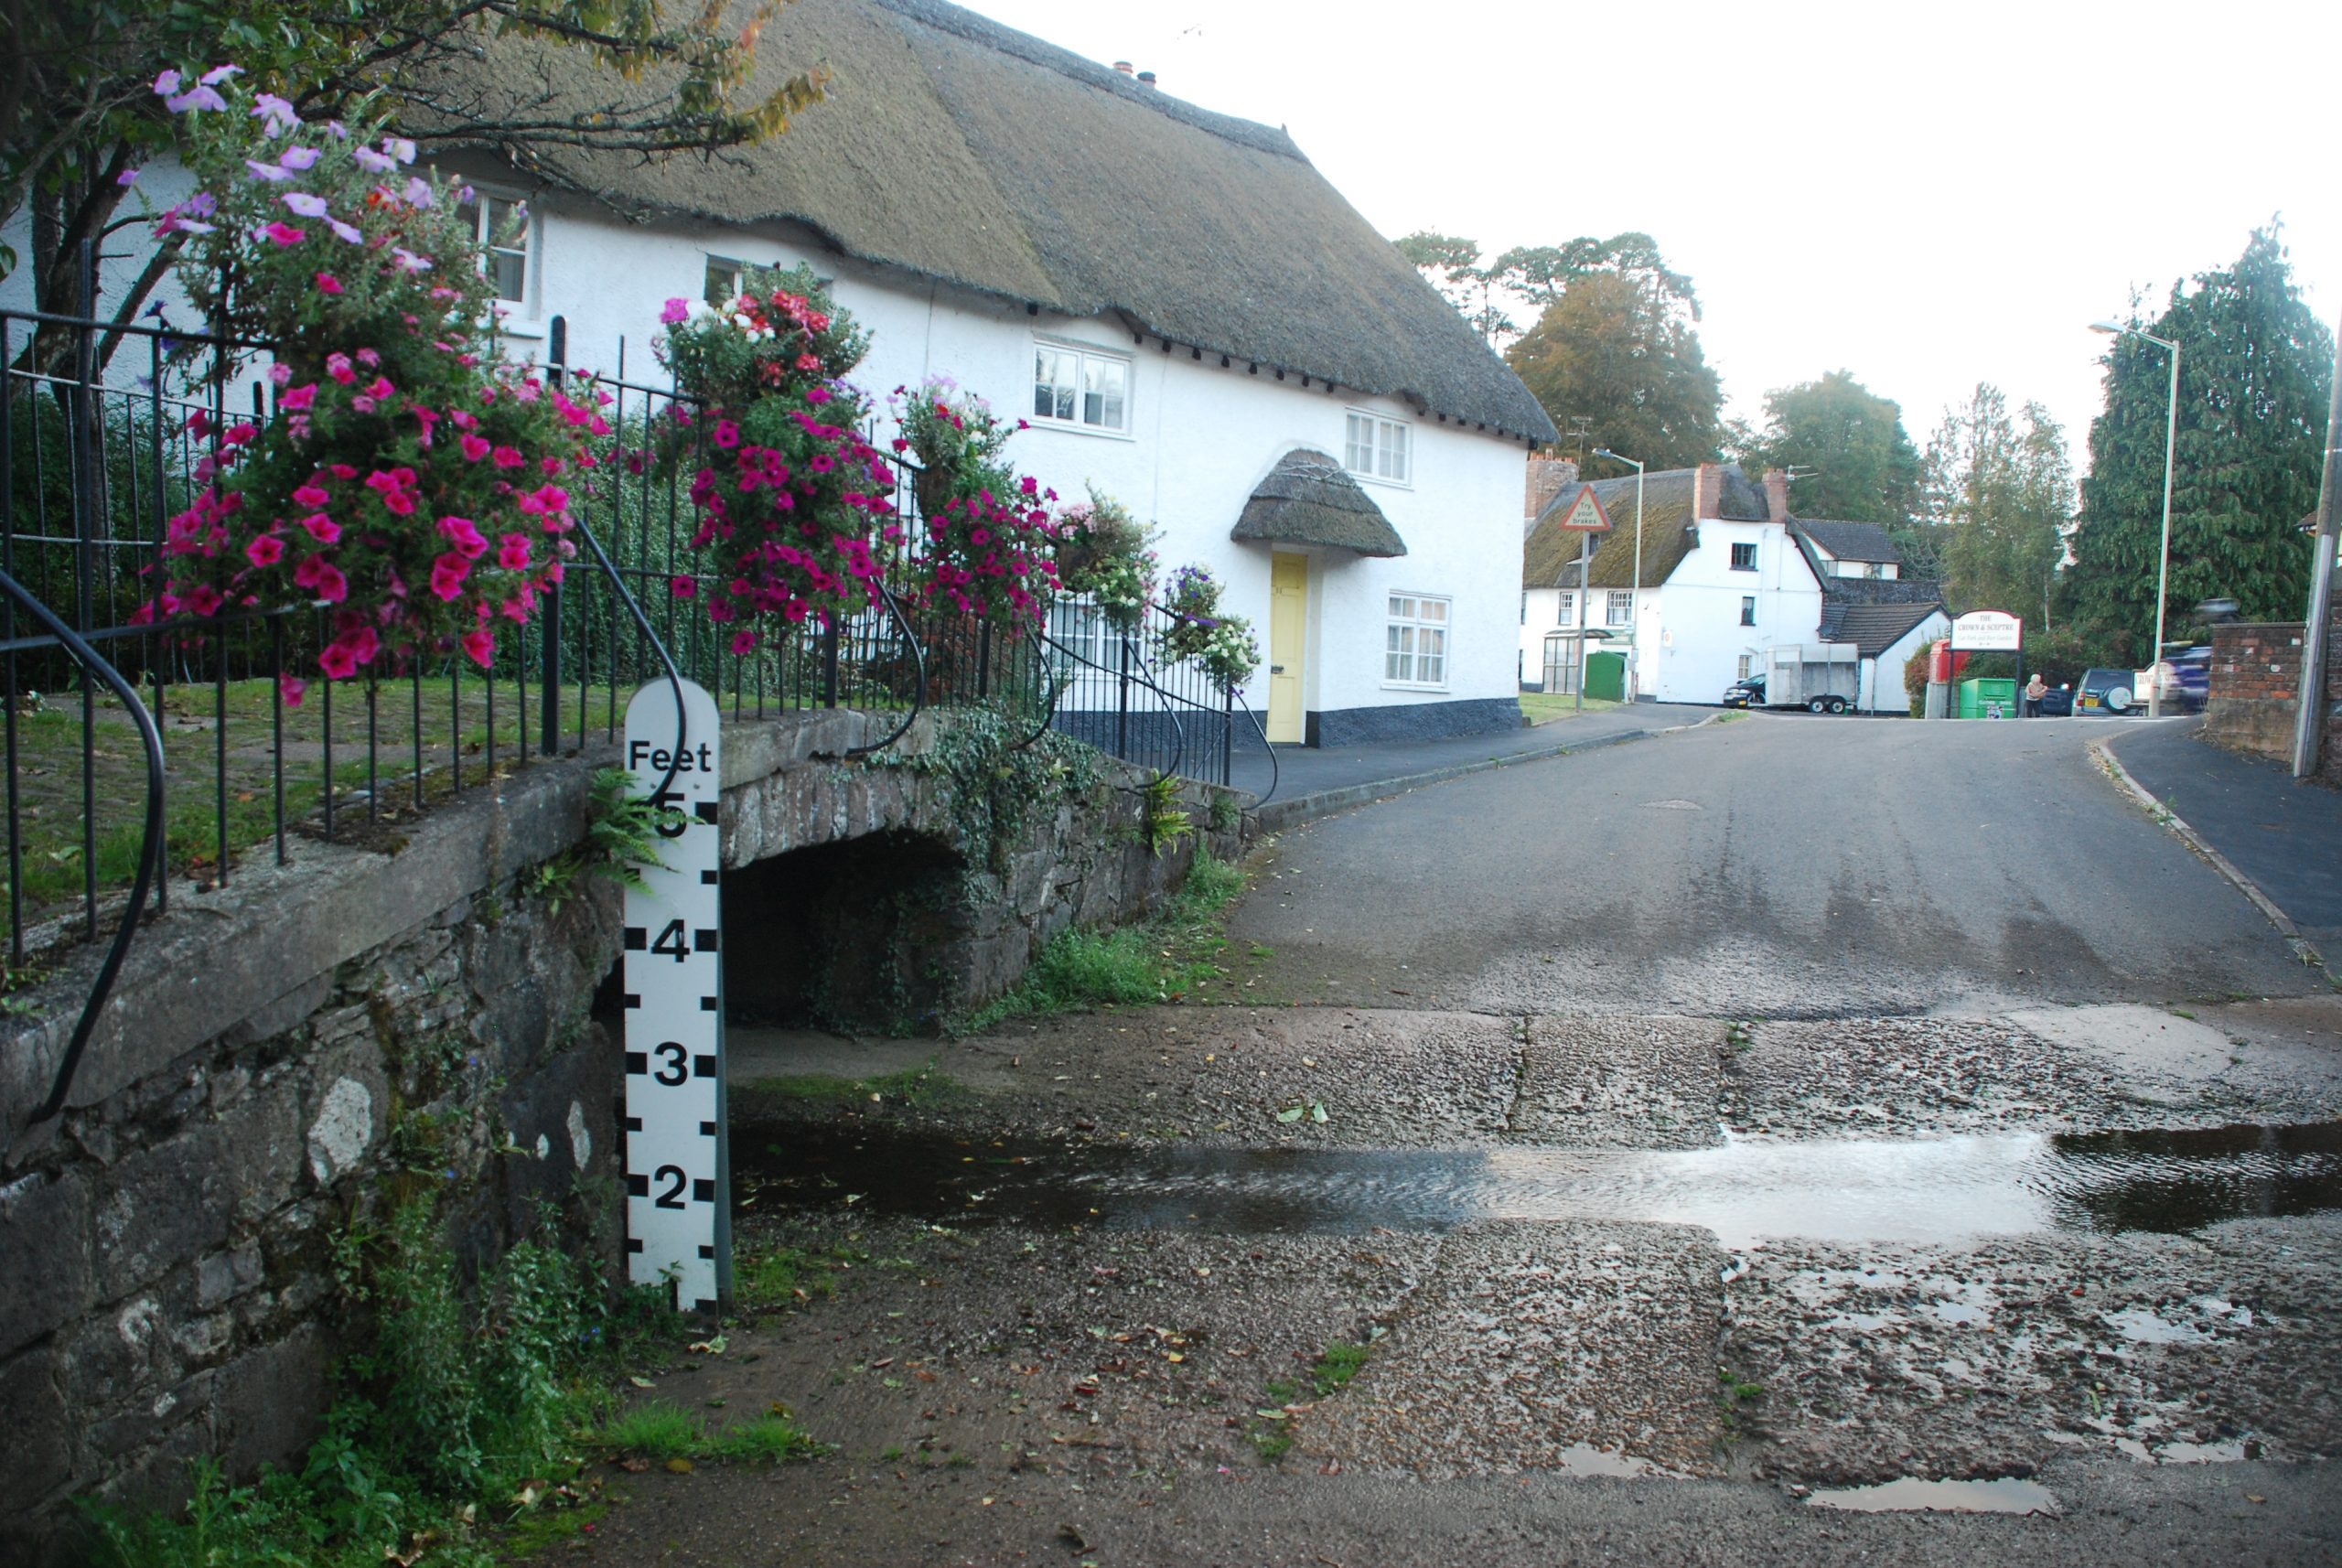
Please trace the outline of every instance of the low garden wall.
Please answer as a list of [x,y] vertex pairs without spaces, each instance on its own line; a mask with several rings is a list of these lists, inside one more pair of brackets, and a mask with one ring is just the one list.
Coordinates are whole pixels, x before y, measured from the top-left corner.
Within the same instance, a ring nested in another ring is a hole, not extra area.
[[2204,734],[2207,738],[2237,750],[2291,762],[2296,732],[2304,636],[2301,623],[2241,623],[2213,628]]

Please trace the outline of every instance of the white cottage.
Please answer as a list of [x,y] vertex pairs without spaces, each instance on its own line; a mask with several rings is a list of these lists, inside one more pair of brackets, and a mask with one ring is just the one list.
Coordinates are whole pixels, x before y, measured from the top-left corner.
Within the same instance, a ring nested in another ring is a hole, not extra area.
[[[1520,668],[1542,687],[1547,669],[1569,690],[1581,616],[1586,630],[1621,642],[1633,631],[1641,650],[1636,695],[1662,702],[1715,703],[1729,684],[1762,667],[1766,648],[1812,640],[1822,612],[1821,585],[1813,564],[1787,525],[1786,478],[1776,470],[1756,485],[1735,465],[1710,463],[1646,475],[1641,487],[1648,515],[1638,519],[1635,478],[1563,485],[1547,503],[1524,543]],[[1614,527],[1596,541],[1581,604],[1577,562],[1582,535],[1561,527],[1584,488],[1595,491]],[[1641,532],[1640,592],[1637,591],[1636,532]]]
[[[1267,662],[1246,693],[1276,740],[1321,745],[1517,728],[1512,553],[1526,453],[1554,431],[1531,393],[1394,250],[1330,188],[1282,130],[1220,115],[940,0],[797,0],[767,29],[759,53],[771,73],[824,62],[829,93],[773,144],[712,160],[649,165],[555,146],[531,147],[519,164],[490,148],[444,155],[494,201],[526,199],[527,227],[497,263],[515,333],[540,338],[561,316],[571,363],[614,371],[622,341],[629,376],[655,374],[649,349],[665,298],[729,293],[742,264],[811,263],[874,338],[857,380],[878,392],[941,374],[1033,425],[1009,449],[1017,466],[1070,498],[1094,484],[1160,527],[1164,564],[1203,562],[1227,584],[1226,605],[1260,627]],[[505,44],[490,63],[497,81],[516,97],[560,86],[576,62]]]

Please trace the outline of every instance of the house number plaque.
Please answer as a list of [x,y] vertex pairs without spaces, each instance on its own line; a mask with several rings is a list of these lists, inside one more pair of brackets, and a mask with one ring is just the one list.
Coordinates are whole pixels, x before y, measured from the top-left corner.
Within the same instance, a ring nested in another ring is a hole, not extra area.
[[719,714],[712,696],[697,684],[683,681],[680,734],[675,687],[663,680],[641,687],[627,706],[623,762],[637,788],[682,815],[661,830],[661,865],[640,866],[642,886],[626,891],[623,929],[624,1082],[623,1119],[628,1276],[638,1285],[667,1283],[676,1310],[713,1311],[730,1297],[730,1238],[721,979]]

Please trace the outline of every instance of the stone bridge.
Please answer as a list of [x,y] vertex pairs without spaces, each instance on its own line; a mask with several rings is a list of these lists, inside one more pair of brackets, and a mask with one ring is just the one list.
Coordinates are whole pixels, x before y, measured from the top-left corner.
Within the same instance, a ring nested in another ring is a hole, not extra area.
[[[140,934],[59,1118],[27,1128],[71,1029],[97,954],[73,949],[0,1031],[0,1401],[11,1415],[0,1442],[0,1560],[32,1562],[71,1496],[93,1492],[136,1505],[183,1496],[190,1458],[217,1455],[233,1475],[298,1455],[317,1432],[343,1317],[330,1267],[333,1239],[425,1179],[467,1265],[495,1257],[549,1200],[615,1270],[618,1165],[618,894],[607,881],[564,887],[542,873],[582,840],[591,773],[618,759],[608,747],[516,771],[417,817],[388,852],[302,840],[284,868],[256,854],[218,891],[173,888],[172,912]],[[964,711],[924,717],[883,754],[847,758],[892,719],[832,711],[726,725],[723,770],[728,1012],[764,1020],[922,1029],[1011,985],[1046,940],[1069,925],[1110,925],[1141,912],[1183,881],[1199,841],[1232,858],[1243,832],[1232,796],[1190,783],[1180,793],[1198,833],[1157,857],[1146,845],[1146,774],[1051,734],[1025,748],[990,714]]]

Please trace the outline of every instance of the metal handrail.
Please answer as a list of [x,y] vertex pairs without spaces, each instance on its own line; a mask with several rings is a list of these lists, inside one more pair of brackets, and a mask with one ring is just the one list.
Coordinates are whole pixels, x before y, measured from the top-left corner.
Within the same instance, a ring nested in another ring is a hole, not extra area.
[[884,739],[847,749],[846,756],[856,757],[877,752],[892,746],[907,733],[925,708],[926,662],[925,650],[891,588],[881,578],[876,580],[876,585],[888,611],[900,629],[905,642],[911,651],[914,662],[911,703],[900,724]]
[[1272,778],[1269,789],[1255,799],[1253,804],[1255,810],[1274,796],[1281,783],[1281,767],[1277,760],[1275,745],[1266,736],[1264,726],[1239,689],[1231,688],[1229,694],[1237,706],[1242,709],[1247,719],[1252,725],[1272,764]]
[[81,1059],[116,980],[157,875],[164,849],[164,753],[160,734],[152,715],[125,677],[42,602],[5,570],[0,570],[0,592],[43,625],[86,675],[105,683],[136,724],[146,758],[146,803],[141,852],[133,888],[121,924],[98,972],[46,1099],[27,1121],[27,1127],[50,1120],[59,1112],[71,1087]]

